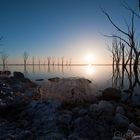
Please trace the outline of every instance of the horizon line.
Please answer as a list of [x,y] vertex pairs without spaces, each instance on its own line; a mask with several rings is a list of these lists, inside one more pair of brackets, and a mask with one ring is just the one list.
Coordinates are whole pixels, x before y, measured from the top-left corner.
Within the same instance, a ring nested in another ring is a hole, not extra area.
[[[101,63],[97,64],[99,63],[95,64],[82,64],[78,63],[80,64],[76,63],[78,64],[48,64],[50,65],[46,64],[26,64],[26,66],[34,65],[38,65],[49,66],[82,66],[95,65],[112,65],[114,64],[106,63]],[[15,66],[19,65],[20,66],[24,66],[23,62],[22,64],[15,64],[17,63],[13,64],[6,64],[6,66],[14,66],[15,65]],[[0,66],[3,66],[3,64],[0,64]],[[118,64],[121,65],[123,64]],[[127,65],[129,65],[128,63]],[[140,65],[139,63],[138,65]]]

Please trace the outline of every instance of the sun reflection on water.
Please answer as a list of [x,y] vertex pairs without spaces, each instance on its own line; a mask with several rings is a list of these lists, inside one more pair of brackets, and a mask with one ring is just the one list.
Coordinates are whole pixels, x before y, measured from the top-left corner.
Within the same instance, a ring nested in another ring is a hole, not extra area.
[[93,75],[95,72],[95,70],[91,64],[90,64],[86,67],[85,71],[87,75]]

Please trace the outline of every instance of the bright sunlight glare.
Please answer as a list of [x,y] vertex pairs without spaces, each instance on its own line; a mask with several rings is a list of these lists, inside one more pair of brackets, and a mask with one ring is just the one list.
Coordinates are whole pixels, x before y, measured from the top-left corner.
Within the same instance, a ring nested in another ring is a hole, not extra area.
[[94,70],[93,66],[90,64],[86,67],[86,74],[89,75],[93,75],[95,71]]
[[88,54],[85,56],[85,60],[87,64],[92,64],[94,60],[94,58],[93,54]]

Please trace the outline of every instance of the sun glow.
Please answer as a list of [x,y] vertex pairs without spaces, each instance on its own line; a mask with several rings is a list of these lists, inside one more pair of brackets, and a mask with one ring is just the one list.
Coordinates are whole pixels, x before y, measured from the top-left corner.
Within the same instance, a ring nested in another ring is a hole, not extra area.
[[86,63],[88,64],[92,64],[94,60],[94,58],[93,54],[87,54],[85,58]]
[[92,65],[90,63],[86,68],[86,74],[88,75],[92,75],[96,72],[95,71]]

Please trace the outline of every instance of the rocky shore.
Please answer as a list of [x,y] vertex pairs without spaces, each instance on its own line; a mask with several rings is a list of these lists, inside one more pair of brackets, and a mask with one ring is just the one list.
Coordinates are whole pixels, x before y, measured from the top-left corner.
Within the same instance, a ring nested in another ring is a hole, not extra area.
[[94,85],[89,80],[81,78],[69,78],[61,79],[57,77],[56,78],[48,79],[48,81],[45,85],[39,86],[27,78],[25,78],[23,74],[19,72],[14,72],[12,76],[4,77],[0,77],[0,140],[113,140],[129,140],[139,138],[140,140],[140,102],[138,94],[131,96],[131,100],[129,94],[122,91],[118,89],[110,87],[105,89],[99,93],[96,89]]

